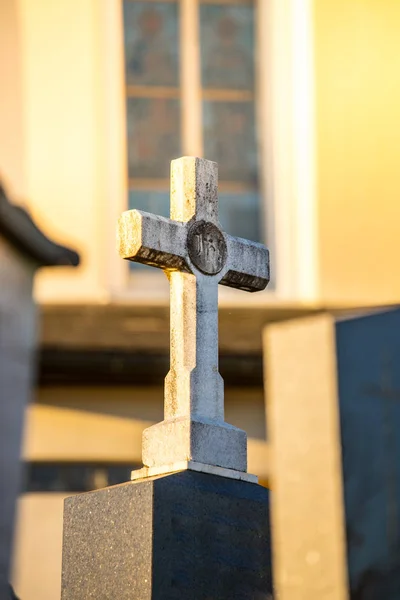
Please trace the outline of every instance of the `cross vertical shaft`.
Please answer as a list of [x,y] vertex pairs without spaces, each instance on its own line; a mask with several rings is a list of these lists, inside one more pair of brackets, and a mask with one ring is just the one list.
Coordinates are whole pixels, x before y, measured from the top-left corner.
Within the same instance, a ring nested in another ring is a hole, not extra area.
[[195,416],[223,421],[224,416],[223,393],[223,381],[218,371],[218,281],[204,276],[196,277],[189,273],[173,272],[169,274],[170,288],[170,333],[171,343],[170,370],[165,383],[165,419],[187,416]]
[[[218,371],[218,279],[200,273],[192,274],[174,271],[169,273],[170,289],[170,335],[171,341],[170,370],[165,383],[165,419],[181,416],[196,415],[200,417],[223,420],[224,416],[223,381]],[[216,163],[187,157],[171,162],[171,219],[186,222],[196,219],[219,225],[217,188],[218,174]]]

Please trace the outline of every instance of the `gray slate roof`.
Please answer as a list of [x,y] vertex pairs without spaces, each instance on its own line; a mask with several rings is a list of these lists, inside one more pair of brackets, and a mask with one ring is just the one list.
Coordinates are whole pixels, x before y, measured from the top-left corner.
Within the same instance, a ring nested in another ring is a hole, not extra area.
[[79,265],[79,256],[75,251],[55,243],[43,234],[26,210],[10,202],[3,188],[0,183],[0,234],[22,253],[40,265],[38,266],[54,266],[58,265],[75,266]]

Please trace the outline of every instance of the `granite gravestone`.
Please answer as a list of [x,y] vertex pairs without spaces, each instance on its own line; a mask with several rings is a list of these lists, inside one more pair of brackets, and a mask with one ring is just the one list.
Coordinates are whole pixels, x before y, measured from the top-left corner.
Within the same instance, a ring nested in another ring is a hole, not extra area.
[[230,236],[222,232],[218,220],[217,165],[209,161],[187,157],[172,162],[171,220],[134,210],[123,213],[119,225],[119,251],[123,258],[152,265],[164,270],[169,278],[171,291],[171,366],[165,382],[165,420],[143,432],[143,468],[132,473],[132,482],[67,499],[65,503],[64,526],[62,600],[91,598],[224,600],[267,599],[271,590],[268,509],[268,491],[256,483],[258,478],[247,473],[247,442],[246,433],[224,422],[223,382],[218,370],[218,283],[253,292],[264,289],[269,281],[269,259],[267,250],[263,245]]
[[267,327],[265,338],[269,428],[274,458],[273,471],[274,507],[272,518],[275,585],[281,599],[334,600],[397,600],[400,596],[400,443],[397,429],[400,424],[400,309],[358,317],[336,320],[329,314]]

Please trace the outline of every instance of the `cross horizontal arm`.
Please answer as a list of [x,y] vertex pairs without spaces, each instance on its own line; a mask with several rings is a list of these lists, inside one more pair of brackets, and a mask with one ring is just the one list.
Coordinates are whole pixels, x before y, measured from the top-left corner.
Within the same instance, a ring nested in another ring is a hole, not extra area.
[[187,254],[186,247],[186,231],[185,224],[138,210],[131,210],[123,213],[120,217],[118,227],[118,248],[120,256],[125,259],[157,267],[166,270],[176,270],[190,272],[186,259]]
[[226,239],[228,251],[228,270],[220,282],[220,284],[250,292],[262,291],[267,285],[270,279],[269,256],[269,251],[264,245],[244,239],[226,235]]

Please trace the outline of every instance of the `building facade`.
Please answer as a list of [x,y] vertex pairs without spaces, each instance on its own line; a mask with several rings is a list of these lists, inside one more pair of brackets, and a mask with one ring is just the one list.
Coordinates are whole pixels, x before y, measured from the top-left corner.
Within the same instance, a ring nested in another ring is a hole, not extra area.
[[139,461],[142,428],[162,418],[162,380],[168,369],[168,283],[162,272],[131,267],[115,253],[116,220],[121,212],[133,206],[167,215],[170,160],[181,155],[200,155],[219,162],[221,217],[227,232],[262,240],[271,248],[272,280],[266,291],[253,296],[228,289],[220,289],[220,334],[221,370],[226,385],[226,419],[249,433],[249,469],[268,482],[268,456],[263,385],[261,331],[265,323],[320,311],[392,304],[400,297],[400,278],[396,279],[400,181],[396,160],[400,136],[397,108],[400,98],[398,35],[400,8],[395,0],[324,0],[57,0],[3,0],[0,4],[0,76],[3,83],[0,110],[0,174],[13,196],[23,201],[39,224],[59,241],[79,250],[81,265],[77,270],[44,271],[36,277],[35,293],[42,310],[40,369],[36,397],[27,414],[24,456],[27,469],[26,493],[22,494],[15,560],[15,586],[23,599],[54,598],[59,590],[62,499],[65,494],[123,480]]

